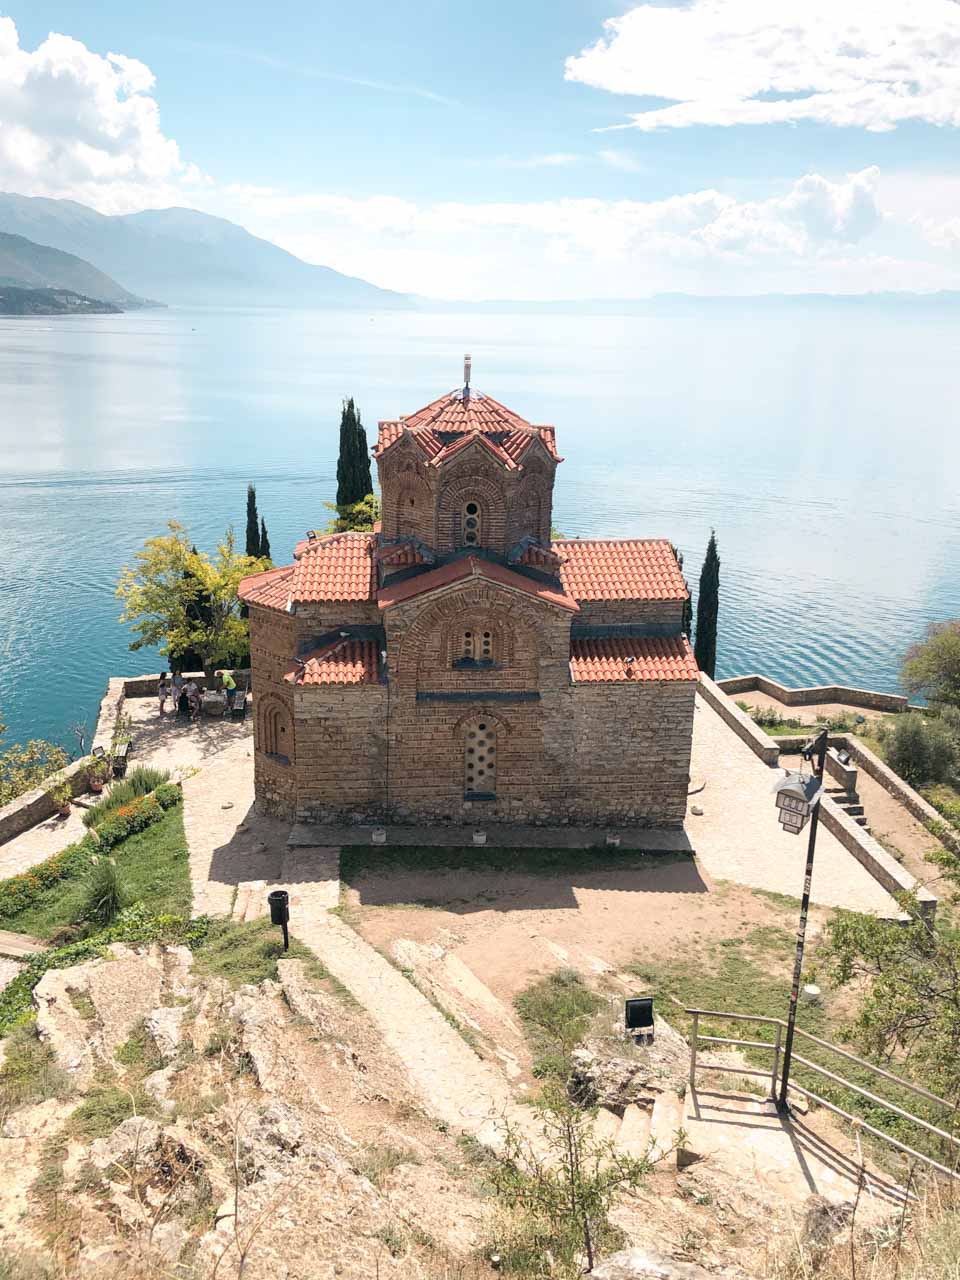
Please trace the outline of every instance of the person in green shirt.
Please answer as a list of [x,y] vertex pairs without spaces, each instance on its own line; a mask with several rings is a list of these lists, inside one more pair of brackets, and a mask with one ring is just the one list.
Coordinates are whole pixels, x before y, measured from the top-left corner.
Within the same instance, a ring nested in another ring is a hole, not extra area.
[[221,671],[216,673],[221,679],[223,687],[226,693],[227,709],[232,711],[235,694],[237,689],[236,683],[231,673],[227,671]]

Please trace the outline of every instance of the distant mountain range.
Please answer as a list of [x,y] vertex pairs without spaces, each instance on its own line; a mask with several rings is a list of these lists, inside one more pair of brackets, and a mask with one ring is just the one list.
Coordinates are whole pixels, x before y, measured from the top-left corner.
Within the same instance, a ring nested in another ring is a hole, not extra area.
[[412,309],[452,312],[602,315],[673,314],[704,308],[745,313],[787,306],[813,308],[832,306],[958,311],[960,292],[910,293],[715,295],[664,293],[645,298],[466,302],[440,301],[389,291],[323,266],[312,265],[228,221],[190,209],[174,208],[107,217],[78,202],[0,193],[0,287],[66,290],[124,308],[154,305],[276,307],[379,310]]
[[10,234],[0,229],[0,287],[37,291],[54,289],[71,291],[75,294],[121,306],[140,307],[144,302],[101,271],[82,258],[16,234]]
[[[404,308],[413,304],[411,299],[325,267],[308,264],[270,242],[258,238],[229,221],[188,209],[149,210],[134,214],[106,216],[73,201],[0,193],[0,231],[14,237],[26,237],[38,249],[47,246],[83,260],[87,269],[116,278],[108,283],[113,288],[168,304],[226,306],[299,306],[325,308]],[[67,285],[87,294],[91,289]],[[0,263],[0,277],[7,274]]]

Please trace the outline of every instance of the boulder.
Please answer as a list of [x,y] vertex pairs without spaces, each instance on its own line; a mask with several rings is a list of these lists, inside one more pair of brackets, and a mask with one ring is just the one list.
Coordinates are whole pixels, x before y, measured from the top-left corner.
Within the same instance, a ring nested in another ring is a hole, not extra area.
[[163,973],[162,958],[157,948],[139,952],[121,944],[114,944],[110,949],[113,959],[92,964],[89,969],[88,994],[94,1006],[99,1024],[98,1047],[107,1060],[112,1059],[115,1050],[126,1041],[133,1030],[160,1002]]
[[731,1271],[720,1272],[709,1271],[695,1263],[673,1259],[653,1249],[633,1247],[614,1254],[599,1264],[591,1273],[593,1280],[718,1280],[718,1276],[739,1277],[742,1273]]
[[167,1063],[175,1056],[182,1038],[182,1025],[186,1010],[184,1006],[161,1006],[150,1011],[144,1021],[146,1031],[152,1039],[162,1062]]
[[145,1117],[133,1116],[122,1122],[109,1137],[94,1140],[89,1147],[89,1158],[98,1169],[108,1170],[114,1164],[128,1169],[135,1161],[139,1161],[155,1148],[160,1138],[160,1126],[154,1121]]
[[91,1084],[95,1071],[95,1061],[88,1022],[76,1008],[70,994],[86,997],[89,989],[89,974],[95,962],[88,962],[68,969],[48,970],[41,978],[32,992],[32,1000],[36,1013],[38,1037],[51,1048],[60,1067],[67,1072],[78,1086],[83,1087]]
[[669,1091],[677,1094],[685,1085],[689,1061],[689,1049],[683,1037],[661,1018],[655,1017],[655,1040],[637,1045],[623,1034],[590,1041],[572,1054],[573,1069],[569,1085],[570,1097],[581,1106],[601,1106],[621,1113],[630,1103],[650,1106],[659,1094]]

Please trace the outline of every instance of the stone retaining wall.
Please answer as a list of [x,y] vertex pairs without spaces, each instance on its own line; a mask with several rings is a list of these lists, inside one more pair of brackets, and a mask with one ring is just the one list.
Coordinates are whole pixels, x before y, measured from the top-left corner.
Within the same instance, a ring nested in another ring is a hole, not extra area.
[[[853,735],[831,734],[828,740],[831,745],[846,750],[861,769],[875,780],[919,821],[928,828],[935,827],[936,837],[951,852],[960,855],[960,833],[941,814],[861,741]],[[801,736],[779,738],[780,749],[788,753],[798,751],[807,738]]]
[[[156,673],[130,678],[121,678],[117,681],[111,680],[111,685],[118,682],[122,684],[125,697],[136,698],[152,696],[156,696],[160,673]],[[203,689],[206,681],[205,673],[201,672],[182,672],[183,681],[194,679]],[[235,679],[240,678],[246,681],[249,690],[250,669],[236,669],[231,671]],[[230,668],[218,668],[216,669],[230,671]]]
[[[822,823],[886,890],[894,895],[915,891],[922,911],[930,916],[936,911],[937,897],[920,886],[876,840],[828,797],[824,797],[821,809]],[[723,689],[701,673],[699,692],[733,730],[759,757],[772,766],[777,766],[780,752],[791,753],[799,751],[810,735],[772,739],[760,730],[748,716],[740,710]],[[940,815],[880,761],[877,757],[854,738],[840,733],[828,737],[829,745],[845,749],[858,764],[879,781],[916,816],[925,820],[914,804],[921,806],[942,823]],[[943,840],[947,847],[954,848],[950,840]],[[879,769],[886,777],[879,777]]]
[[[0,809],[0,845],[54,815],[57,810],[45,789],[53,779],[47,779],[41,787],[21,795]],[[74,797],[88,790],[86,771],[90,757],[85,757],[67,766],[57,777],[69,782]]]
[[858,824],[829,796],[823,795],[820,804],[820,822],[857,859],[877,882],[894,897],[907,893],[915,893],[922,913],[929,918],[933,917],[938,901],[935,895],[921,885],[873,837]]
[[780,749],[778,743],[761,730],[748,715],[739,708],[726,694],[723,688],[701,671],[698,692],[721,717],[737,736],[747,744],[755,754],[767,764],[773,766],[777,765]]
[[839,703],[887,712],[902,712],[908,710],[908,698],[897,695],[837,685],[796,688],[787,688],[775,681],[759,674],[752,674],[718,681],[718,686],[725,694],[732,695],[757,691],[773,698],[788,706],[813,705],[820,703]]

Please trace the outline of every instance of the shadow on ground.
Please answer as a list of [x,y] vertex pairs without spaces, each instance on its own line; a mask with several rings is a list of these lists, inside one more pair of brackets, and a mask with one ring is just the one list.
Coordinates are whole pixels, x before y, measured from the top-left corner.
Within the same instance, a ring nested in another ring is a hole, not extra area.
[[653,894],[704,894],[710,890],[693,859],[680,855],[615,855],[587,851],[522,849],[376,850],[356,845],[342,850],[341,879],[356,894],[361,907],[391,906],[413,904],[440,907],[452,913],[577,908],[577,890],[635,895],[637,913],[652,908]]

